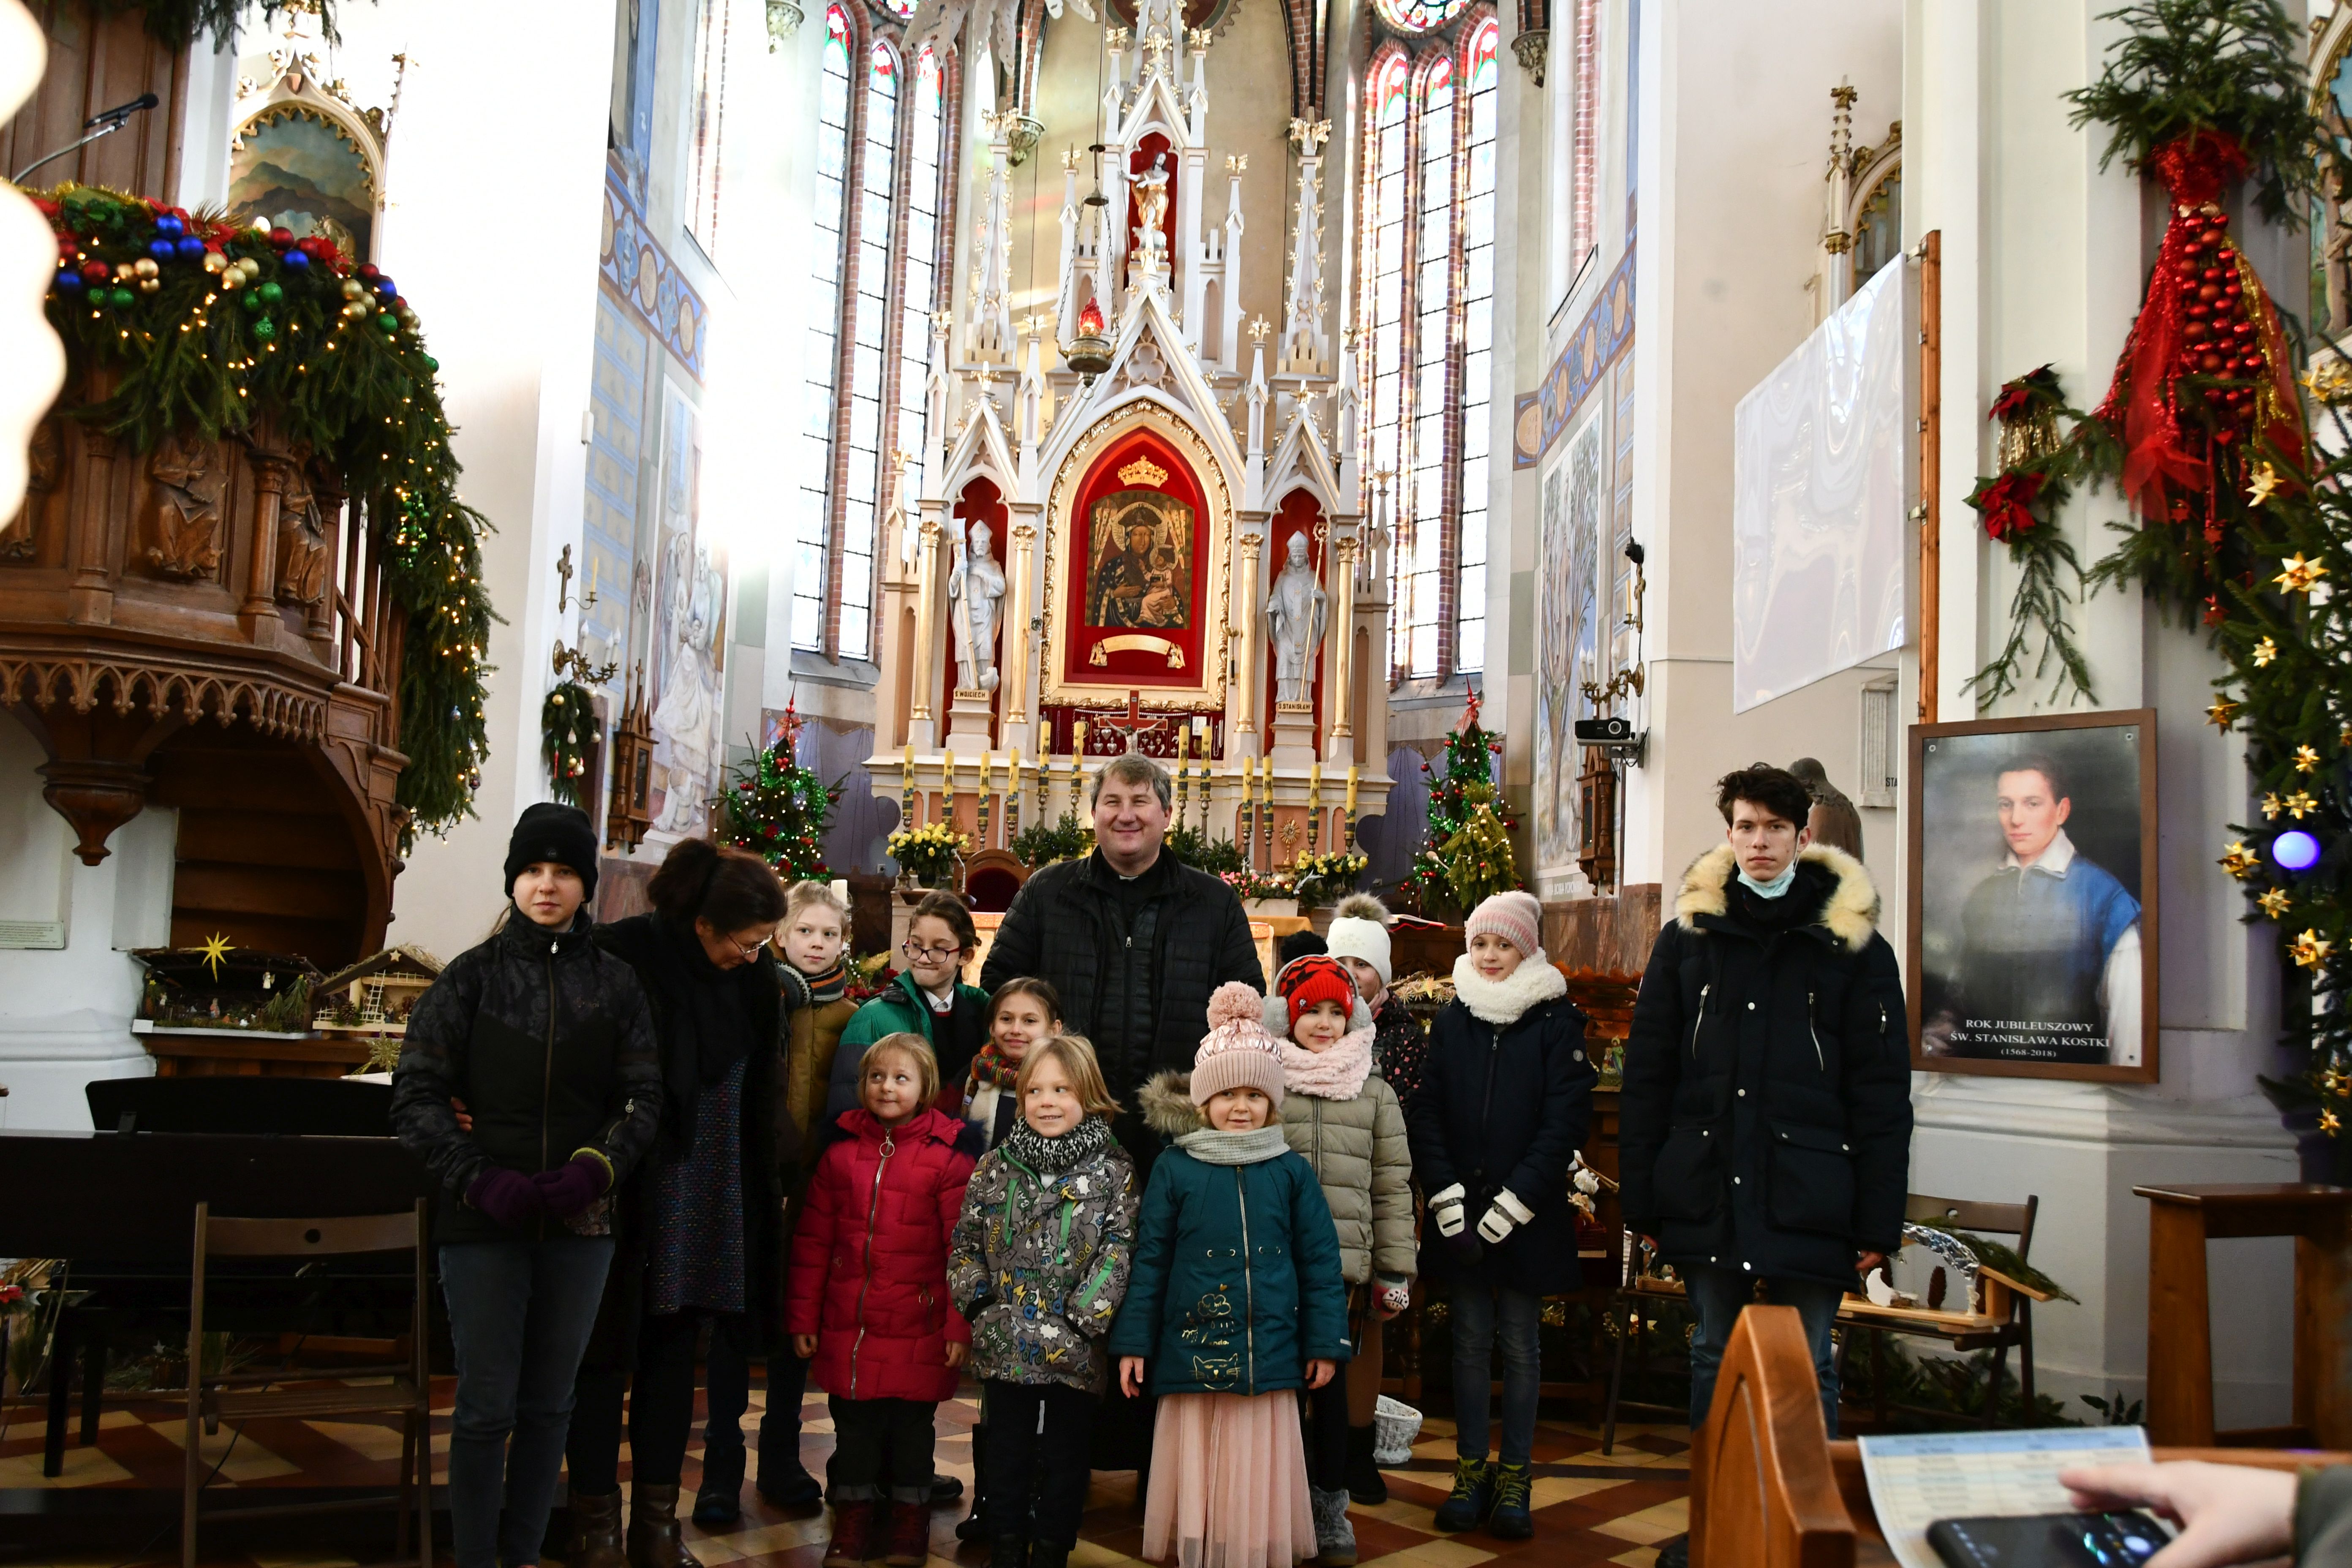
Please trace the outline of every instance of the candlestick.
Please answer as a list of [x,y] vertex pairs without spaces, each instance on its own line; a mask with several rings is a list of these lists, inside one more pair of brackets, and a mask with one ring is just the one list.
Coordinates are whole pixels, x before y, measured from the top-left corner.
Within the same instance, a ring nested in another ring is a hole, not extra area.
[[1352,851],[1356,830],[1355,826],[1358,794],[1359,766],[1351,764],[1348,772],[1345,804],[1345,834],[1342,847],[1345,851]]
[[1212,750],[1206,715],[1195,715],[1192,721],[1192,729],[1199,741],[1200,756],[1202,763],[1202,773],[1201,804],[1202,815],[1201,831],[1202,841],[1206,842],[1209,835],[1213,773],[1211,759]]
[[1079,812],[1084,785],[1084,760],[1088,722],[1082,717],[1074,721],[1070,809],[1074,816]]
[[984,748],[980,762],[976,819],[977,825],[976,849],[988,848],[988,833],[992,800],[990,788],[992,757],[991,751]]
[[1307,799],[1309,820],[1307,833],[1309,853],[1319,853],[1320,800],[1320,759],[1310,760]]
[[910,742],[905,747],[902,763],[902,828],[915,827],[914,810],[916,790],[914,772],[914,749]]
[[1010,848],[1019,835],[1021,809],[1020,781],[1022,752],[1016,745],[1012,750],[1008,771],[1003,836],[1006,847]]
[[1241,777],[1240,798],[1236,825],[1242,856],[1245,869],[1255,870],[1255,814],[1252,800],[1255,758],[1245,753],[1241,760]]
[[1178,733],[1178,766],[1175,772],[1174,793],[1175,810],[1174,815],[1180,826],[1185,813],[1188,793],[1188,773],[1191,742],[1190,729],[1181,729]]

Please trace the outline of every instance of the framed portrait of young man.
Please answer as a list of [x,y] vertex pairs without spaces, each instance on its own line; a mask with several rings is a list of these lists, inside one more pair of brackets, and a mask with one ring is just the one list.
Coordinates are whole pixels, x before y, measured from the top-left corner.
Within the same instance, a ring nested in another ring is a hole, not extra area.
[[1907,964],[1916,1068],[2127,1083],[2158,1080],[2158,996],[2155,710],[2138,710],[1916,725],[1910,728]]

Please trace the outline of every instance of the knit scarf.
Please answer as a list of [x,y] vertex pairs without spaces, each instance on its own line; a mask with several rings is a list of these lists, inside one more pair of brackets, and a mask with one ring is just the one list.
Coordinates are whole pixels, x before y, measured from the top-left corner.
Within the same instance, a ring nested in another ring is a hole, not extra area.
[[1489,982],[1478,974],[1470,957],[1466,953],[1455,961],[1454,978],[1457,1000],[1475,1016],[1493,1026],[1515,1023],[1527,1010],[1541,1002],[1566,995],[1565,981],[1558,969],[1542,959],[1528,959],[1502,981]]
[[1315,1052],[1286,1038],[1278,1043],[1286,1090],[1331,1100],[1349,1100],[1357,1097],[1372,1069],[1372,1045],[1375,1030],[1370,1026],[1349,1032],[1323,1052]]
[[1099,1117],[1089,1115],[1069,1131],[1052,1138],[1040,1134],[1024,1121],[1017,1121],[998,1146],[1008,1156],[1042,1175],[1055,1175],[1069,1170],[1105,1151],[1112,1142],[1109,1124]]
[[1284,1129],[1278,1124],[1243,1132],[1232,1132],[1205,1128],[1181,1135],[1175,1141],[1178,1146],[1194,1158],[1210,1164],[1234,1166],[1252,1164],[1276,1158],[1289,1149]]
[[990,1040],[974,1056],[966,1087],[967,1098],[982,1087],[1003,1088],[1012,1084],[1018,1073],[1018,1064],[1006,1060],[994,1040]]
[[831,967],[816,974],[806,974],[803,976],[814,1005],[826,1005],[843,999],[846,993],[849,980],[849,970],[845,959],[837,958]]

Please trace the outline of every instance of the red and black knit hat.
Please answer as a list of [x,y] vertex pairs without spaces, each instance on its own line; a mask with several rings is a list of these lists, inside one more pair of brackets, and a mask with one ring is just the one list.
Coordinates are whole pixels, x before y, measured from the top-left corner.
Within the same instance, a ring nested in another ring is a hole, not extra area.
[[1276,994],[1285,1004],[1287,1024],[1294,1028],[1301,1013],[1322,1002],[1332,1002],[1352,1016],[1359,994],[1354,980],[1338,960],[1323,955],[1307,955],[1291,961],[1276,977]]

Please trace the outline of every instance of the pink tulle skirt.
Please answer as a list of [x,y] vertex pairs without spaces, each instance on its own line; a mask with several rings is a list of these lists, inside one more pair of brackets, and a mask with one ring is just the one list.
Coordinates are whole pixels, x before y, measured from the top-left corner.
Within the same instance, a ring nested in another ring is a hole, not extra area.
[[1296,1392],[1283,1391],[1251,1396],[1228,1394],[1179,1394],[1159,1398],[1144,1523],[1143,1557],[1156,1562],[1169,1557],[1172,1536],[1177,1568],[1283,1568],[1318,1554]]

